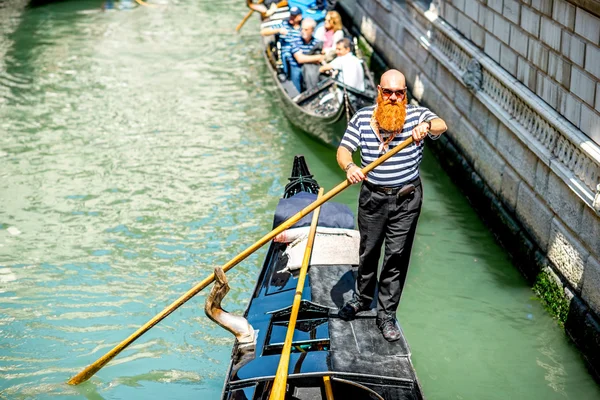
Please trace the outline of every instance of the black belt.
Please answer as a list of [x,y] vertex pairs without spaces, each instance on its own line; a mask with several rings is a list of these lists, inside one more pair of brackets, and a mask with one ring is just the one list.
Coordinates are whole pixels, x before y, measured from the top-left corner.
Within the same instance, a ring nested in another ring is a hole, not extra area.
[[[384,193],[388,195],[399,195],[403,196],[411,192],[415,188],[420,186],[421,182],[420,177],[418,177],[407,183],[402,186],[392,187],[387,187],[373,184],[368,181],[362,181],[369,190],[377,192]],[[401,192],[407,192],[405,193],[399,193]]]

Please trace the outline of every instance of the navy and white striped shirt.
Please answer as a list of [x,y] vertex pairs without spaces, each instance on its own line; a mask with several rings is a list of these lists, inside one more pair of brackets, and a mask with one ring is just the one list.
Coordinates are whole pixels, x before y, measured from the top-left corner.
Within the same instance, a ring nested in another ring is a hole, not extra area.
[[317,39],[312,36],[309,42],[305,42],[301,36],[295,40],[292,45],[291,49],[291,53],[292,57],[290,62],[296,65],[300,65],[293,56],[296,52],[302,52],[302,54],[307,54],[313,49],[316,44],[321,42]]
[[[411,181],[419,176],[418,168],[421,161],[424,141],[421,141],[417,146],[414,142],[368,173],[367,178],[370,183],[387,187],[399,187]],[[380,141],[371,126],[371,120],[376,106],[371,106],[359,110],[350,121],[343,137],[340,145],[353,152],[360,148],[361,152],[361,164],[363,168],[384,154],[379,151]],[[389,144],[390,150],[411,136],[411,132],[418,124],[439,117],[426,108],[408,104],[406,118],[402,131]],[[439,138],[437,135],[428,135],[433,139]]]
[[299,39],[301,39],[301,32],[300,28],[296,29],[286,20],[284,20],[279,24],[273,25],[272,28],[276,29],[281,28],[285,28],[288,32],[284,35],[280,34],[279,39],[281,46],[282,59],[289,59],[291,56],[291,50],[294,43]]

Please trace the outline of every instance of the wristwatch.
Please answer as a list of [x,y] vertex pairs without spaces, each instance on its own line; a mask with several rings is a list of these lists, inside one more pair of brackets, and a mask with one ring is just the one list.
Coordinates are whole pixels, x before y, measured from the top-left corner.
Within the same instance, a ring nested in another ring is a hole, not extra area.
[[356,166],[356,164],[352,162],[349,163],[349,165],[348,163],[344,169],[345,173],[346,172],[353,166]]
[[430,131],[431,129],[431,122],[430,120],[428,121],[424,121],[426,122],[428,126],[428,130]]

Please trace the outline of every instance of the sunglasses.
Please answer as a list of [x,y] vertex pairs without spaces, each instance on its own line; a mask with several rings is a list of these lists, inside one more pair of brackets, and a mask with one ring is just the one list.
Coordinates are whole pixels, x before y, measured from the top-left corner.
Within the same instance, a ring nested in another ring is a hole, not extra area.
[[400,98],[405,96],[406,94],[407,89],[405,88],[400,90],[396,90],[396,91],[386,88],[381,88],[382,94],[387,97],[391,97],[393,93],[394,94],[398,97]]

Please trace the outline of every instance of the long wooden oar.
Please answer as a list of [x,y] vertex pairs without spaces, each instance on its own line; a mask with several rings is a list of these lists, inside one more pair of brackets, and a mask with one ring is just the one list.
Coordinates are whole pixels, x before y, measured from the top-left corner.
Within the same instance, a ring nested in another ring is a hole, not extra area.
[[[123,350],[150,329],[214,281],[214,273],[211,273],[209,276],[189,290],[123,341],[103,356],[70,379],[68,383],[72,385],[76,385],[86,381]],[[238,264],[276,236],[292,226],[302,218],[347,188],[352,185],[347,180],[344,180],[329,192],[306,207],[264,236],[258,241],[221,267],[226,272]],[[361,170],[365,175],[408,145],[413,142],[412,136]]]
[[[315,209],[310,227],[307,243],[299,275],[286,335],[280,358],[278,367],[269,399],[270,400],[282,400],[285,398],[289,364],[292,343],[298,314],[301,302],[305,279],[312,252],[317,226],[318,219],[320,212],[320,207]],[[320,188],[318,194],[318,198],[322,197],[324,188]]]
[[[239,31],[246,22],[251,16],[255,10],[251,9],[247,14],[237,26],[236,28],[236,32],[240,32]],[[264,0],[260,0],[255,4],[260,4],[264,2]]]

